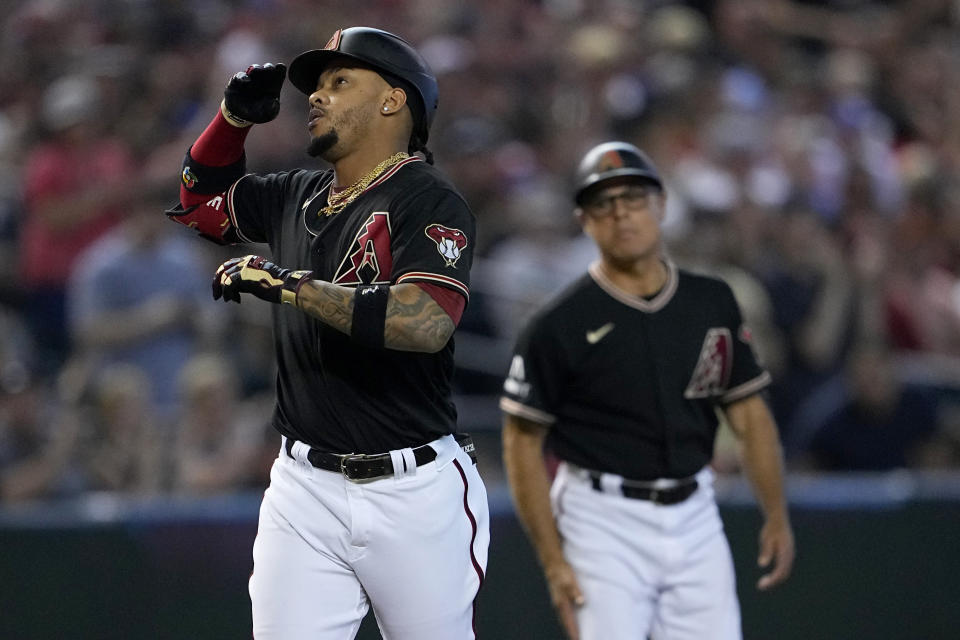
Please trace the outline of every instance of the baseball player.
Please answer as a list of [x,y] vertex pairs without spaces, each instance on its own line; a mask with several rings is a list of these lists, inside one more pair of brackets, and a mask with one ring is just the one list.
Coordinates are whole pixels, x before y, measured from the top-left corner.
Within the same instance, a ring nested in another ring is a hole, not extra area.
[[467,300],[476,221],[456,188],[434,166],[425,145],[437,104],[437,81],[414,47],[394,34],[367,27],[337,30],[324,48],[301,53],[290,65],[289,81],[308,97],[309,154],[331,162],[333,170],[293,170],[261,176],[245,173],[243,143],[251,124],[268,122],[276,116],[286,68],[281,64],[254,65],[228,81],[219,113],[187,153],[182,169],[181,204],[167,214],[219,243],[267,243],[273,259],[252,255],[229,259],[214,274],[213,295],[226,301],[256,298],[272,303],[278,375],[274,424],[283,441],[262,503],[250,585],[254,637],[268,639],[352,639],[371,604],[384,638],[405,640],[474,638],[473,607],[486,567],[489,519],[485,488],[475,468],[469,438],[456,433],[456,410],[451,401],[453,334]]
[[[757,363],[730,288],[722,281],[681,271],[662,255],[660,229],[666,196],[657,169],[637,147],[621,142],[609,142],[589,150],[578,169],[575,193],[576,215],[601,255],[583,276],[537,313],[519,336],[500,405],[505,414],[503,439],[504,459],[517,511],[538,553],[562,625],[571,638],[585,640],[689,640],[741,638],[740,619],[732,560],[712,490],[711,459],[720,410],[742,441],[745,466],[766,519],[760,535],[759,564],[774,566],[758,583],[765,590],[789,576],[794,554],[793,537],[783,494],[781,451],[775,424],[760,392],[771,379]],[[561,461],[551,491],[543,458],[544,442]]]

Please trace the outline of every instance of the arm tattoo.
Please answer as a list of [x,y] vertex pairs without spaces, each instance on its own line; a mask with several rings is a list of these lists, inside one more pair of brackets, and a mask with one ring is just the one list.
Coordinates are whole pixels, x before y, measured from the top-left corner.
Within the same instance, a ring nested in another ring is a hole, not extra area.
[[385,346],[392,349],[429,352],[439,351],[447,343],[455,328],[453,322],[449,316],[428,293],[415,284],[402,284],[391,287],[386,313],[385,334]]
[[[392,285],[386,311],[384,346],[391,349],[421,352],[437,352],[445,346],[456,326],[447,313],[435,302],[431,296],[414,283]],[[349,335],[351,335],[354,289],[319,280],[312,280],[302,285],[297,298],[297,307],[331,327]]]
[[352,326],[353,300],[354,289],[343,287],[322,280],[312,280],[301,287],[297,299],[297,306],[310,315],[322,321],[329,326],[350,336]]

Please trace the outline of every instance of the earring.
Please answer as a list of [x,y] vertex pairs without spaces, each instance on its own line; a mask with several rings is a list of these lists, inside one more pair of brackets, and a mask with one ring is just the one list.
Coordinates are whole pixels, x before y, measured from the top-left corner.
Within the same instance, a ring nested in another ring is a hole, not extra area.
[[386,106],[384,106],[383,109],[384,112],[388,111],[388,107]]

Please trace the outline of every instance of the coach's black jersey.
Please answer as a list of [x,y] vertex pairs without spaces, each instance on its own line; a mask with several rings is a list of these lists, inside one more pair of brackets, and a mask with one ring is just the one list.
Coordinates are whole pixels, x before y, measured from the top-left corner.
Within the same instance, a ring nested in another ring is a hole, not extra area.
[[585,468],[614,473],[637,480],[691,476],[711,460],[718,421],[715,409],[758,392],[770,383],[770,375],[758,365],[730,287],[719,280],[682,271],[669,262],[667,284],[650,300],[625,293],[604,276],[598,264],[535,316],[520,335],[500,404],[503,411],[550,426],[548,445],[561,458]]
[[[462,196],[439,171],[414,156],[389,169],[343,211],[328,217],[317,212],[325,205],[334,172],[297,170],[263,176],[249,175],[238,180],[227,192],[228,212],[241,240],[268,243],[275,263],[291,269],[313,269],[315,278],[346,286],[416,282],[437,284],[467,296],[476,222]],[[282,434],[330,452],[376,453],[421,444],[456,431],[456,411],[450,397],[454,347],[452,338],[440,352],[433,354],[369,348],[355,344],[351,338],[290,305],[273,306],[278,375],[275,426]]]

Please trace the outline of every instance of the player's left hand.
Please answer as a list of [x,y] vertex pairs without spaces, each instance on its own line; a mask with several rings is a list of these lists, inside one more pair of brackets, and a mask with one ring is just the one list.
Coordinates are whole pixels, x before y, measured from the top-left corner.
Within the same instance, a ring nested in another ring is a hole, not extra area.
[[584,597],[572,568],[567,562],[563,561],[545,568],[545,574],[552,601],[562,626],[570,640],[579,640],[579,630],[576,618],[576,609],[584,604]]
[[286,66],[281,63],[268,63],[264,65],[255,64],[236,74],[230,79],[224,91],[224,106],[232,117],[246,123],[265,123],[275,119],[279,112],[280,104],[279,98],[286,74]]
[[758,566],[762,568],[770,567],[772,562],[772,569],[761,577],[756,585],[759,590],[767,590],[785,581],[790,576],[795,555],[794,537],[789,521],[780,519],[776,520],[767,520],[760,531],[760,547],[758,559]]
[[282,268],[260,256],[248,255],[228,260],[219,266],[215,274],[212,285],[213,298],[216,300],[222,297],[225,302],[230,301],[241,302],[240,293],[249,293],[269,302],[295,304],[297,290],[301,281],[313,275],[311,271],[293,271]]

